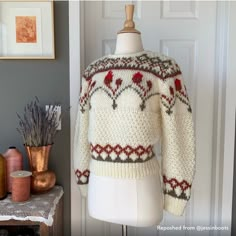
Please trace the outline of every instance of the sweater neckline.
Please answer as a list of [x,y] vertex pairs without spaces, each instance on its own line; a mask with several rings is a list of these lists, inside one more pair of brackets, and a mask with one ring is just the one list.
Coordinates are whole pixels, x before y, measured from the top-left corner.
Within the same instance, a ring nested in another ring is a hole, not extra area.
[[141,55],[149,53],[151,51],[145,50],[142,51],[134,53],[122,54],[109,54],[108,57],[113,58],[119,58],[130,57],[134,57],[141,56]]

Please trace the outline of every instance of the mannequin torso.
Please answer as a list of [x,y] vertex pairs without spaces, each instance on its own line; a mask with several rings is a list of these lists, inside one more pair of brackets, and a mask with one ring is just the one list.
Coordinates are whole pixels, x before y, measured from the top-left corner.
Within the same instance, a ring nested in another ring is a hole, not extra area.
[[[88,208],[90,216],[97,219],[109,222],[139,227],[145,227],[157,225],[161,222],[163,215],[163,196],[160,178],[160,173],[156,173],[155,175],[148,176],[138,179],[115,179],[111,177],[98,176],[91,173],[89,181],[88,194]],[[120,33],[117,37],[117,41],[115,53],[117,55],[137,53],[144,50],[142,44],[141,35],[136,33]]]

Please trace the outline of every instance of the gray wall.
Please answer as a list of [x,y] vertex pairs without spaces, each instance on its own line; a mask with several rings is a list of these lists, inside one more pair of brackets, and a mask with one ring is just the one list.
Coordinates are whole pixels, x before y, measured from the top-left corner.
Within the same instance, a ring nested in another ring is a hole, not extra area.
[[[11,145],[15,145],[23,152],[25,160],[27,161],[20,135],[17,133],[16,128],[18,125],[18,121],[16,117],[16,112],[21,113],[25,105],[37,95],[42,103],[45,104],[56,101],[61,103],[64,108],[69,108],[69,31],[68,2],[61,2],[55,2],[55,32],[56,54],[56,60],[0,60],[0,106],[1,110],[0,115],[0,152],[4,152]],[[62,120],[62,130],[58,133],[49,162],[49,169],[56,171],[57,183],[64,187],[64,228],[65,236],[70,235],[70,124],[69,111]]]

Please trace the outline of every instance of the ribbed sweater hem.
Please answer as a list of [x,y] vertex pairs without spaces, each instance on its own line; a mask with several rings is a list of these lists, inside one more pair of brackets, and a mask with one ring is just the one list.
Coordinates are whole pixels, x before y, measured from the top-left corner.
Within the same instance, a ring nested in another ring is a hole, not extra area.
[[91,173],[92,173],[99,176],[108,176],[116,178],[132,178],[136,179],[151,175],[157,175],[159,172],[159,165],[158,161],[155,157],[150,160],[142,163],[121,163],[111,162],[99,161],[92,159],[90,162],[90,169]]

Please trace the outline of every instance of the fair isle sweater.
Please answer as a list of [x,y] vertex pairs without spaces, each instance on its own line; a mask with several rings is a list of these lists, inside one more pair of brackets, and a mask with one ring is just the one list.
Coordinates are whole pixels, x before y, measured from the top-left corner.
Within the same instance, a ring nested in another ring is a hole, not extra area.
[[[176,215],[182,215],[187,202],[190,198],[190,193],[195,170],[195,142],[191,108],[180,68],[172,58],[159,54],[147,51],[138,53],[122,55],[111,55],[103,57],[90,64],[85,71],[83,76],[79,102],[79,109],[76,124],[74,144],[74,167],[78,185],[88,185],[90,172],[96,175],[117,178],[128,178],[137,179],[147,176],[158,175],[160,166],[164,198],[164,209]],[[162,156],[160,165],[154,151],[154,145],[161,142],[161,152]]]

